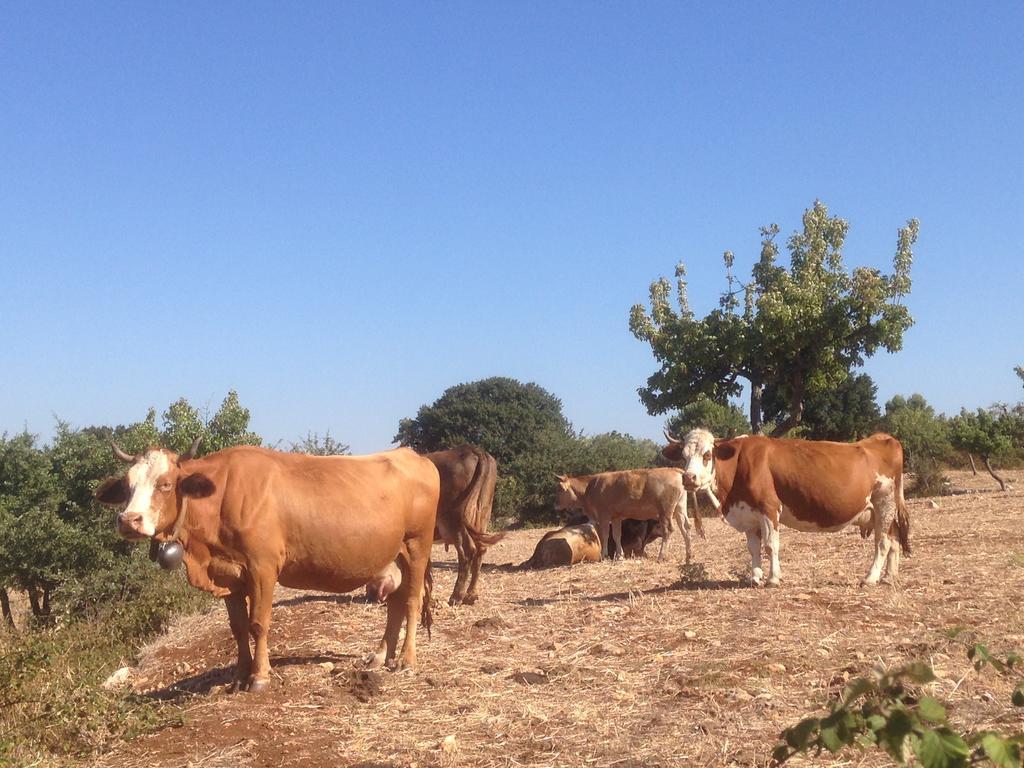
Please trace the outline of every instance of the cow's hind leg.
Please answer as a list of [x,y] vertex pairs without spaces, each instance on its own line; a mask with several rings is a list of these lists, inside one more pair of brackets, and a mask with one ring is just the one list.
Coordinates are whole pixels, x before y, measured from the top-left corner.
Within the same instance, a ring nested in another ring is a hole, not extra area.
[[872,586],[877,584],[887,563],[891,564],[890,555],[891,551],[898,548],[890,537],[890,531],[895,523],[897,508],[894,481],[890,478],[878,476],[870,498],[875,536],[875,551],[873,561],[868,573],[862,581],[862,586]]
[[781,582],[781,570],[779,554],[780,544],[779,526],[778,521],[773,521],[767,515],[762,515],[762,524],[761,536],[769,557],[769,577],[767,582],[768,586],[778,586]]
[[252,669],[252,658],[249,637],[249,618],[245,595],[240,593],[233,593],[225,596],[225,606],[228,614],[230,627],[237,645],[237,661],[233,681],[230,687],[231,692],[245,689],[248,684]]
[[622,560],[624,557],[624,551],[622,545],[622,519],[616,519],[611,524],[612,534],[615,540],[615,545],[614,560]]
[[464,602],[467,592],[467,583],[469,579],[471,563],[476,555],[476,546],[465,527],[462,527],[457,534],[455,544],[458,560],[458,573],[452,594],[449,600],[449,605],[457,605]]
[[416,665],[416,640],[418,623],[423,612],[423,601],[430,598],[425,593],[425,583],[432,543],[432,537],[425,537],[421,539],[414,539],[407,542],[409,569],[409,589],[404,597],[406,628],[402,650],[396,665],[396,670],[414,669]]
[[751,581],[754,586],[762,586],[763,582],[762,557],[762,543],[759,531],[746,531],[748,549],[751,557],[752,569]]
[[478,544],[470,563],[470,579],[467,592],[463,602],[468,605],[474,604],[478,600],[477,586],[483,557],[487,548]]
[[402,562],[402,582],[399,589],[389,595],[386,602],[387,608],[387,614],[385,632],[376,650],[367,657],[365,662],[367,669],[378,669],[391,662],[395,657],[402,624],[405,617],[406,594],[408,577],[406,564]]

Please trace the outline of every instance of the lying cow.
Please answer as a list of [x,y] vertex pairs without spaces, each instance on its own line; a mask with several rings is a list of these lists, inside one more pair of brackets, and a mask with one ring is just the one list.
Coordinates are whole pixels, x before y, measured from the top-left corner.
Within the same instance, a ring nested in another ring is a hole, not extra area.
[[[684,539],[687,564],[691,559],[690,519],[686,513],[686,498],[679,470],[672,468],[656,468],[617,471],[577,476],[558,475],[559,486],[556,492],[555,509],[562,510],[581,508],[596,527],[600,538],[602,553],[606,548],[609,537],[613,536],[617,543],[614,556],[617,560],[624,556],[622,545],[622,521],[626,519],[657,520],[661,525],[663,536],[658,558],[663,561],[668,540],[672,531],[672,518],[678,522]],[[698,529],[704,534],[698,518]]]
[[[901,442],[887,434],[876,434],[852,444],[746,436],[729,440],[716,440],[708,430],[694,429],[681,440],[671,438],[662,455],[683,467],[683,482],[687,489],[716,486],[726,522],[746,535],[752,562],[752,582],[759,586],[764,578],[761,561],[762,544],[767,548],[770,560],[768,584],[777,585],[781,577],[779,558],[779,527],[781,523],[802,531],[838,531],[851,524],[874,531],[876,545],[874,559],[863,584],[876,585],[885,570],[891,580],[898,576],[900,551],[910,554],[909,521],[902,486],[903,456]],[[897,536],[899,547],[891,540]]]
[[[259,690],[269,683],[268,635],[275,583],[294,588],[344,592],[360,588],[397,560],[402,582],[388,600],[386,629],[377,650],[366,659],[371,668],[394,664],[399,668],[415,667],[417,619],[430,626],[430,556],[441,484],[435,464],[406,448],[365,456],[311,456],[247,446],[229,448],[195,460],[197,441],[184,456],[156,447],[132,457],[114,446],[115,455],[131,465],[125,476],[108,479],[96,491],[96,499],[107,505],[128,505],[117,517],[118,532],[127,539],[177,540],[181,544],[189,583],[224,598],[238,653],[233,689]],[[407,628],[400,658],[394,660],[403,619]],[[250,653],[249,636],[254,640],[254,652]]]
[[[655,520],[639,520],[627,519],[622,521],[621,547],[626,558],[636,558],[643,557],[647,546],[655,540],[664,536],[660,523]],[[590,521],[586,514],[581,511],[570,515],[567,521],[567,525],[582,525]],[[612,535],[608,540],[604,553],[606,557],[612,557],[620,544]]]
[[470,445],[462,445],[449,450],[429,453],[425,456],[436,466],[440,475],[441,498],[436,521],[435,540],[454,545],[458,558],[458,573],[449,604],[474,604],[478,598],[477,587],[482,559],[488,548],[502,539],[505,534],[487,534],[486,530],[490,520],[497,475],[496,460],[485,451]]
[[529,569],[536,569],[572,565],[582,562],[596,562],[601,560],[601,543],[594,525],[590,523],[571,525],[546,533],[538,543],[531,558],[518,567]]

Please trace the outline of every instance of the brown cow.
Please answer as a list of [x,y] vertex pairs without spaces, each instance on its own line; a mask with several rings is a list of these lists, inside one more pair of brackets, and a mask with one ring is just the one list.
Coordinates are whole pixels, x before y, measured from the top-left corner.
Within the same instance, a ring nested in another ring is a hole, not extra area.
[[[898,576],[900,549],[910,554],[909,520],[904,499],[902,482],[903,454],[901,443],[890,435],[880,433],[851,444],[748,436],[718,441],[705,429],[694,429],[681,440],[672,440],[662,451],[665,457],[683,466],[683,483],[689,490],[716,484],[726,522],[746,534],[752,561],[752,583],[762,584],[761,547],[766,545],[770,560],[769,585],[777,585],[781,577],[779,559],[779,523],[804,531],[838,531],[851,524],[874,529],[876,549],[871,567],[862,584],[876,585],[885,569],[891,580]],[[899,548],[890,539],[895,535],[899,540]]]
[[[230,625],[239,650],[233,689],[259,690],[269,682],[268,636],[274,585],[345,593],[365,585],[396,559],[402,572],[401,586],[388,599],[386,630],[377,650],[366,659],[371,668],[394,663],[403,618],[407,629],[397,668],[415,667],[417,618],[430,627],[430,557],[440,484],[435,465],[407,448],[369,455],[319,457],[246,446],[230,448],[194,460],[195,444],[185,456],[156,447],[131,457],[114,446],[116,455],[132,464],[125,476],[107,480],[95,492],[101,504],[128,506],[117,516],[117,529],[127,539],[180,540],[189,583],[225,598]],[[249,634],[256,648],[250,654]]]
[[426,454],[426,458],[435,464],[440,475],[441,498],[437,515],[435,539],[455,546],[458,558],[458,573],[449,604],[474,604],[478,598],[477,587],[482,559],[488,548],[502,539],[505,534],[486,534],[490,520],[497,475],[497,463],[491,455],[475,446],[462,445],[455,448]]
[[674,518],[679,522],[684,539],[687,564],[691,559],[690,520],[686,513],[685,497],[680,470],[673,468],[655,468],[605,472],[592,475],[570,476],[558,475],[559,485],[556,494],[555,508],[561,510],[581,508],[596,525],[601,542],[602,553],[606,549],[609,536],[613,535],[617,543],[614,558],[619,559],[624,556],[621,527],[624,519],[650,520],[655,518],[661,525],[663,537],[658,559],[663,561]]
[[546,533],[538,543],[530,559],[520,564],[519,568],[536,569],[572,565],[582,562],[596,562],[601,560],[601,543],[595,527],[591,522],[578,525],[571,525]]

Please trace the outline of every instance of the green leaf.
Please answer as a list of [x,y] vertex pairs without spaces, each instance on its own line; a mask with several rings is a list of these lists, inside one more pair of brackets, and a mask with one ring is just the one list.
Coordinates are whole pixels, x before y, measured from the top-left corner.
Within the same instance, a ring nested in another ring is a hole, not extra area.
[[875,685],[872,681],[866,678],[854,678],[844,687],[841,699],[847,706],[856,699],[874,689]]
[[981,737],[981,745],[987,757],[997,766],[1001,768],[1020,768],[1022,761],[1021,749],[1019,745],[990,732]]
[[945,707],[936,699],[930,696],[923,696],[918,703],[918,711],[921,717],[932,722],[944,722],[947,715]]
[[841,750],[845,743],[840,736],[836,725],[822,726],[820,733],[820,738],[823,745],[831,752],[835,753]]
[[915,751],[924,768],[956,768],[967,765],[970,754],[970,749],[963,739],[947,729],[925,730],[915,747]]
[[872,731],[879,731],[884,728],[887,722],[886,718],[878,714],[872,714],[867,719],[867,724]]
[[892,711],[884,728],[878,732],[880,743],[887,752],[896,759],[901,760],[904,740],[913,731],[913,721],[907,711],[901,708],[897,708]]
[[935,681],[937,679],[933,671],[929,665],[923,662],[913,662],[903,667],[900,671],[912,681],[918,684],[924,684]]

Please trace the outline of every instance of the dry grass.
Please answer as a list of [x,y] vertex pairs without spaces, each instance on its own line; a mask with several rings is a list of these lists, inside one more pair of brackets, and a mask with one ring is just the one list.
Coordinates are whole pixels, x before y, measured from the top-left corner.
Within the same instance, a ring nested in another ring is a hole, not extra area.
[[[528,558],[542,531],[515,532],[490,552],[477,606],[437,609],[432,640],[421,640],[417,674],[360,673],[358,662],[383,632],[383,609],[343,596],[280,590],[270,635],[275,682],[265,693],[229,695],[219,689],[228,679],[234,650],[223,609],[181,620],[168,635],[143,651],[135,683],[183,711],[185,724],[128,742],[98,761],[101,766],[509,766],[762,765],[783,728],[823,707],[852,674],[917,657],[931,663],[940,677],[933,694],[949,701],[953,720],[964,725],[1024,729],[1024,716],[1009,711],[1010,682],[989,671],[974,673],[964,656],[965,639],[978,638],[995,651],[1024,648],[1024,492],[990,492],[986,479],[956,472],[954,482],[986,492],[939,499],[935,510],[921,500],[911,502],[913,557],[905,560],[900,584],[865,590],[857,586],[869,563],[872,545],[852,532],[818,536],[785,530],[782,536],[783,587],[757,590],[744,585],[750,562],[743,537],[720,521],[707,520],[708,541],[697,541],[693,566],[681,566],[682,544],[676,537],[666,564],[649,559],[531,572],[514,571],[510,566]],[[454,575],[454,556],[436,548],[436,595],[447,595]],[[824,765],[886,765],[882,754],[851,753],[815,761]]]

